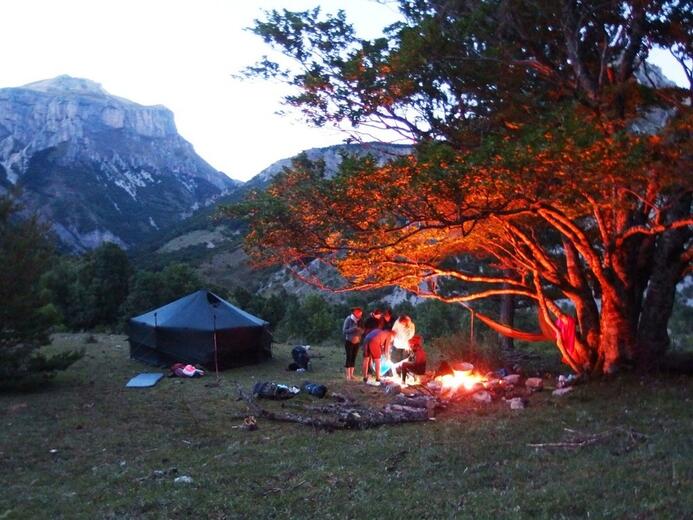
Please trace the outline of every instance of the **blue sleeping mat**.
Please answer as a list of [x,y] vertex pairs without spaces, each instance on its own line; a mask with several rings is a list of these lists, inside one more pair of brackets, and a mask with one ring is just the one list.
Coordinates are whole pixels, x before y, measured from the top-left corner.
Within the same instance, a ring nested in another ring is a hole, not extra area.
[[153,386],[163,377],[164,373],[141,373],[130,380],[126,385],[126,387],[149,387]]

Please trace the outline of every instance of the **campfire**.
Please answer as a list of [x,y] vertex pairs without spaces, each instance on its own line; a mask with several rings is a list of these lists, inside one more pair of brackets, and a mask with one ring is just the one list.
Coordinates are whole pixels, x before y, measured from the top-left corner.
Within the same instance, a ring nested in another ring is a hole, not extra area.
[[434,380],[441,384],[441,393],[451,395],[456,393],[462,389],[468,391],[484,389],[487,378],[476,372],[473,365],[469,363],[457,363],[451,365],[452,373],[439,376]]
[[[298,423],[330,430],[339,429],[364,429],[382,425],[435,420],[437,413],[457,404],[469,401],[486,406],[495,402],[504,402],[513,410],[521,410],[526,407],[532,394],[544,389],[544,380],[540,377],[526,377],[520,373],[510,373],[504,368],[483,374],[470,363],[460,362],[442,362],[436,371],[418,375],[408,374],[407,381],[403,383],[397,373],[397,366],[402,362],[396,363],[384,358],[381,367],[381,379],[383,384],[376,387],[388,396],[389,402],[382,407],[359,403],[352,397],[335,392],[330,392],[331,402],[315,404],[299,404],[293,405],[304,413],[294,413],[286,410],[291,404],[283,404],[280,412],[265,409],[239,387],[240,396],[246,401],[253,416]],[[559,376],[553,396],[562,396],[572,391],[577,378],[571,376]],[[250,430],[252,425],[245,424],[239,427]]]
[[[432,379],[428,380],[427,386],[440,395],[450,397],[459,393],[464,394],[485,389],[492,385],[489,378],[479,373],[471,363],[461,362],[449,363],[449,373],[439,375]],[[412,385],[415,386],[420,384],[419,378],[410,373],[407,382],[403,383],[399,377],[393,374],[397,374],[397,366],[401,363],[393,363],[389,360],[383,359],[381,366],[381,374],[383,381],[389,384],[405,387]]]

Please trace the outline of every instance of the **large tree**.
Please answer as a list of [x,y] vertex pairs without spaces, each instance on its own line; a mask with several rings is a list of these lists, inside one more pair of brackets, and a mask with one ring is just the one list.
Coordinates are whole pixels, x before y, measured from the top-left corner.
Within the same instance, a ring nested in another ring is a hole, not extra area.
[[[259,261],[291,263],[315,257],[338,268],[347,284],[337,290],[399,285],[431,298],[466,304],[490,296],[511,295],[537,304],[542,322],[552,329],[565,361],[576,371],[611,372],[625,362],[650,364],[669,344],[667,326],[678,281],[691,270],[691,108],[684,98],[691,92],[658,84],[645,61],[652,44],[669,46],[684,64],[691,64],[691,10],[678,1],[640,1],[498,0],[492,1],[400,0],[404,21],[387,28],[385,39],[359,41],[342,14],[322,18],[318,9],[299,13],[273,11],[255,25],[254,31],[297,63],[298,69],[265,59],[250,74],[282,76],[297,90],[285,98],[316,124],[348,122],[356,126],[379,125],[413,139],[417,152],[383,167],[370,160],[346,160],[338,176],[327,179],[319,165],[298,161],[264,193],[256,193],[241,209],[253,224],[247,242],[250,253]],[[575,348],[563,344],[554,322],[566,313],[559,300],[571,301],[578,325]],[[461,257],[477,257],[489,266],[481,272],[465,270]]]

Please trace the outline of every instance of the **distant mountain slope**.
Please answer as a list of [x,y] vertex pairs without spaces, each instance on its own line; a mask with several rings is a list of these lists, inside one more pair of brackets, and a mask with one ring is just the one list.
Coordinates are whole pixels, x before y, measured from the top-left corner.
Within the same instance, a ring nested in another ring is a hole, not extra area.
[[[228,204],[241,200],[246,193],[253,189],[264,189],[275,175],[291,165],[292,158],[286,158],[272,164],[235,191],[218,199],[215,205],[200,209],[194,215],[178,224],[168,232],[147,243],[136,256],[136,263],[144,267],[162,266],[171,261],[177,260],[194,263],[208,280],[222,286],[229,287],[238,285],[250,290],[275,291],[282,287],[291,293],[303,293],[306,289],[298,287],[296,281],[274,270],[255,271],[250,268],[249,260],[242,250],[241,244],[245,230],[240,222],[215,222],[211,217],[219,204]],[[310,149],[303,152],[312,161],[325,160],[327,175],[336,172],[345,154],[359,156],[370,155],[382,163],[412,151],[410,146],[375,143],[340,145]]]
[[[379,163],[384,163],[399,156],[409,154],[413,148],[409,145],[401,145],[376,142],[362,143],[343,144],[326,147],[308,149],[303,152],[311,162],[321,160],[325,162],[325,168],[328,175],[335,173],[342,161],[344,155],[363,157],[369,155],[377,159]],[[275,176],[285,168],[290,167],[294,157],[280,160],[270,165],[248,181],[243,188],[248,189],[266,186],[271,180]]]
[[172,112],[163,106],[144,106],[109,94],[98,84],[89,80],[60,76],[53,79],[32,83],[22,87],[0,89],[0,193],[16,185],[23,189],[23,200],[30,210],[37,210],[51,222],[54,230],[68,248],[79,251],[95,247],[104,241],[112,241],[128,249],[189,216],[193,211],[235,190],[242,184],[217,171],[196,154],[191,144],[177,133]]

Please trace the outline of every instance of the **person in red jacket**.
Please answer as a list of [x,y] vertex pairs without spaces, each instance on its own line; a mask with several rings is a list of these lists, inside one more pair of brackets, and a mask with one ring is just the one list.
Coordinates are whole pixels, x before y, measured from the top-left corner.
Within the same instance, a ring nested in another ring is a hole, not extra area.
[[397,372],[401,375],[402,383],[406,381],[407,374],[411,373],[419,375],[425,374],[426,368],[426,353],[423,347],[423,341],[421,336],[413,336],[409,342],[409,347],[411,352],[408,360],[403,362],[396,368]]

